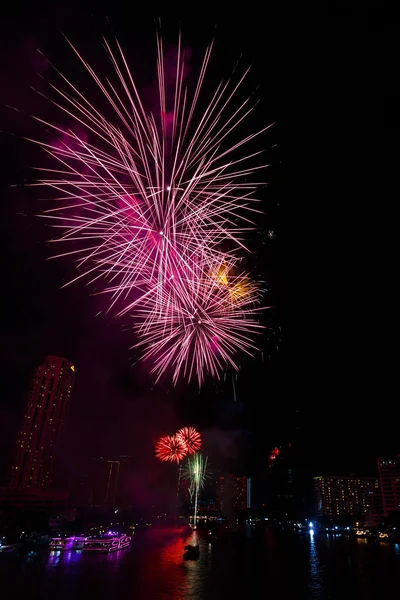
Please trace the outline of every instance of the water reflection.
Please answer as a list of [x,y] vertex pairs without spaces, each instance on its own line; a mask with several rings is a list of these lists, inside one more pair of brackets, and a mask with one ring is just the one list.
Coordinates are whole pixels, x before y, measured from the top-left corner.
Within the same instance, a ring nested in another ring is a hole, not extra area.
[[[400,545],[369,542],[347,536],[327,536],[323,533],[304,533],[296,535],[279,531],[255,529],[249,534],[245,530],[223,535],[210,545],[205,533],[171,529],[147,531],[136,537],[130,549],[109,554],[85,553],[77,551],[41,552],[34,562],[14,556],[0,556],[0,579],[3,589],[13,589],[13,600],[25,600],[30,597],[54,598],[58,600],[88,600],[88,596],[97,600],[108,600],[115,597],[121,600],[211,600],[226,598],[256,599],[261,598],[289,598],[293,600],[324,600],[349,597],[366,600],[394,600],[393,590],[400,589]],[[184,546],[200,543],[200,558],[195,561],[183,561]]]
[[47,565],[52,567],[56,566],[60,564],[67,565],[72,564],[77,562],[81,559],[82,555],[82,550],[71,550],[63,551],[59,550],[57,551],[51,551],[48,556]]
[[308,587],[312,598],[320,598],[322,591],[323,586],[321,568],[319,562],[318,552],[316,544],[315,535],[313,529],[310,529],[309,534],[309,583]]
[[57,565],[60,561],[61,557],[61,551],[59,550],[57,551],[51,551],[49,554],[48,560],[48,564],[49,566],[53,566]]
[[170,595],[178,600],[201,597],[201,565],[203,558],[200,552],[200,558],[197,560],[190,560],[184,561],[183,556],[184,548],[187,544],[203,546],[197,532],[195,530],[192,534],[185,538],[180,537],[170,544],[163,547],[160,552],[160,565],[163,572],[163,576],[169,579],[174,589],[174,593]]
[[[205,562],[207,562],[207,544],[196,531],[190,532],[188,536],[184,530],[175,530],[154,531],[147,535],[145,548],[135,556],[137,571],[135,575],[140,598],[146,598],[154,600],[169,598],[176,600],[189,600],[201,599],[203,586],[202,576],[205,570]],[[184,549],[187,544],[200,545],[200,556],[198,560],[183,560]],[[142,542],[146,541],[142,538]]]

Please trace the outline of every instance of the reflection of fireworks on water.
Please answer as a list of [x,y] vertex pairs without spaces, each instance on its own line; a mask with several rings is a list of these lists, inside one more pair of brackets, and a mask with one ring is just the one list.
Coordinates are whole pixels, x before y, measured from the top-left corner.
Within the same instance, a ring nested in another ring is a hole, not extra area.
[[194,506],[193,524],[196,528],[197,522],[199,492],[204,486],[207,476],[207,469],[208,457],[205,458],[199,453],[187,458],[187,466],[184,469],[184,477],[189,480],[190,484],[189,490]]
[[161,438],[157,441],[155,451],[156,457],[165,462],[174,462],[178,463],[183,460],[187,453],[186,448],[182,441],[175,436],[166,436]]
[[184,444],[186,448],[187,454],[192,455],[199,451],[201,447],[201,436],[199,432],[195,428],[191,427],[183,427],[177,432],[176,437]]
[[[57,142],[38,143],[58,164],[58,168],[42,169],[43,178],[38,184],[56,191],[56,206],[43,214],[62,233],[55,241],[80,245],[58,255],[76,258],[78,273],[72,282],[83,277],[92,283],[104,280],[103,291],[111,294],[110,309],[119,300],[124,301],[119,313],[135,312],[145,358],[152,358],[157,378],[171,366],[174,383],[182,373],[190,377],[195,371],[200,385],[206,372],[216,377],[226,364],[236,367],[234,356],[239,351],[249,352],[253,348],[252,335],[258,326],[254,317],[255,292],[243,282],[230,282],[229,269],[239,261],[231,252],[244,247],[243,236],[254,225],[249,217],[256,214],[254,192],[262,182],[253,183],[250,178],[266,165],[250,166],[259,152],[242,151],[261,131],[229,142],[230,138],[253,109],[251,97],[237,103],[235,99],[247,72],[236,81],[229,79],[219,84],[204,112],[199,114],[198,101],[203,88],[212,45],[206,51],[198,80],[192,94],[184,86],[184,52],[179,39],[173,86],[167,81],[162,41],[158,38],[158,84],[159,110],[152,114],[143,104],[126,59],[119,44],[104,43],[116,80],[98,77],[77,51],[73,49],[109,106],[104,115],[60,72],[60,86],[50,85],[55,95],[54,104],[85,131],[81,134],[38,119],[56,133]],[[220,264],[217,276],[211,274],[215,264]],[[167,97],[166,89],[173,90],[173,98]]]

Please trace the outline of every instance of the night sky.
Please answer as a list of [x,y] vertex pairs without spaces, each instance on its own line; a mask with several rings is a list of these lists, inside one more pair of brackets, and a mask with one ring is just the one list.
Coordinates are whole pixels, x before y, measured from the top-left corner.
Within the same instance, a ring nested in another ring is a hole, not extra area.
[[[392,330],[393,257],[392,217],[397,201],[397,186],[392,185],[397,164],[400,126],[398,73],[400,40],[398,22],[362,21],[341,14],[317,28],[265,22],[255,14],[228,19],[196,15],[196,19],[163,17],[164,41],[174,44],[179,26],[191,51],[190,64],[194,71],[201,53],[214,34],[217,41],[210,76],[216,80],[229,73],[240,54],[244,65],[253,64],[247,88],[258,95],[261,101],[250,122],[253,129],[274,122],[263,142],[270,168],[268,174],[269,187],[262,191],[264,214],[260,222],[261,234],[251,238],[255,269],[267,282],[269,310],[263,320],[269,328],[261,344],[265,358],[243,359],[234,394],[230,374],[223,386],[208,382],[201,393],[181,382],[175,389],[168,384],[154,386],[143,364],[132,366],[130,323],[97,313],[104,308],[104,300],[81,283],[59,289],[71,277],[73,266],[68,260],[48,261],[50,229],[34,215],[42,210],[40,191],[20,185],[34,176],[29,167],[42,164],[42,153],[21,138],[44,134],[26,113],[54,118],[55,110],[29,87],[44,90],[51,73],[46,62],[34,50],[39,47],[63,72],[73,76],[76,63],[60,32],[64,32],[101,71],[101,34],[117,35],[128,55],[141,61],[138,69],[145,86],[154,83],[154,22],[152,16],[136,18],[98,6],[95,13],[69,6],[37,14],[16,10],[2,21],[0,79],[1,128],[2,316],[0,394],[0,471],[6,480],[12,450],[33,368],[48,354],[64,355],[75,363],[77,375],[68,424],[69,441],[62,457],[74,470],[81,456],[130,454],[137,456],[137,468],[155,473],[152,440],[190,422],[202,430],[215,464],[253,474],[265,468],[269,449],[289,437],[293,412],[300,408],[309,446],[307,459],[314,474],[373,473],[375,456],[400,450],[395,406],[394,361],[388,347],[396,348],[397,336]],[[265,235],[270,228],[277,236],[272,240]],[[10,111],[5,105],[16,106],[21,112]]]

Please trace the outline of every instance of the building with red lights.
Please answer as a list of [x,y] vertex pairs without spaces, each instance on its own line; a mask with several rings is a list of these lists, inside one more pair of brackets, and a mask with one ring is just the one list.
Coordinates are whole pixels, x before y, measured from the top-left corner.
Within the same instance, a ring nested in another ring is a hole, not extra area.
[[320,476],[314,478],[314,484],[317,515],[334,518],[353,516],[366,516],[378,513],[380,507],[379,486],[378,479],[373,477],[343,476]]
[[64,358],[51,356],[47,356],[43,365],[38,366],[35,370],[30,389],[22,426],[19,436],[17,450],[12,470],[11,488],[23,490],[27,492],[47,492],[52,480],[56,450],[70,401],[75,371],[74,365]]
[[228,509],[239,510],[243,510],[251,508],[251,479],[245,476],[241,477],[233,475],[226,476],[221,476],[219,479],[217,493],[217,507],[223,512]]
[[398,455],[391,459],[377,459],[378,470],[381,494],[383,515],[386,517],[393,512],[400,511],[400,455]]

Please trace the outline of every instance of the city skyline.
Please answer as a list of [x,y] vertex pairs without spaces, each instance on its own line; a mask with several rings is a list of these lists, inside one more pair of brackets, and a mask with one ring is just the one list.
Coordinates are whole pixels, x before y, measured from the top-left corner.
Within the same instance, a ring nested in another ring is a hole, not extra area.
[[[400,455],[376,459],[376,477],[354,474],[313,476],[315,507],[307,501],[307,472],[300,466],[304,456],[304,426],[300,410],[296,409],[284,443],[272,448],[265,464],[264,478],[268,482],[262,493],[262,486],[256,477],[257,500],[252,503],[252,478],[234,473],[211,477],[215,482],[215,488],[208,483],[206,493],[199,497],[199,506],[218,511],[231,521],[237,511],[261,507],[273,518],[289,517],[301,519],[308,515],[318,518],[338,520],[354,517],[363,522],[375,526],[380,520],[400,512]],[[64,503],[72,507],[134,509],[141,503],[135,495],[134,458],[127,455],[92,458],[91,463],[86,465],[86,474],[75,477],[64,483],[63,492],[53,495],[52,483],[60,438],[69,407],[75,375],[75,366],[65,358],[47,355],[42,365],[37,366],[32,377],[9,486],[0,488],[1,502],[37,503],[40,495],[48,502]],[[178,494],[181,503],[187,504],[189,497],[185,486],[178,486]],[[170,487],[171,500],[173,487]]]

